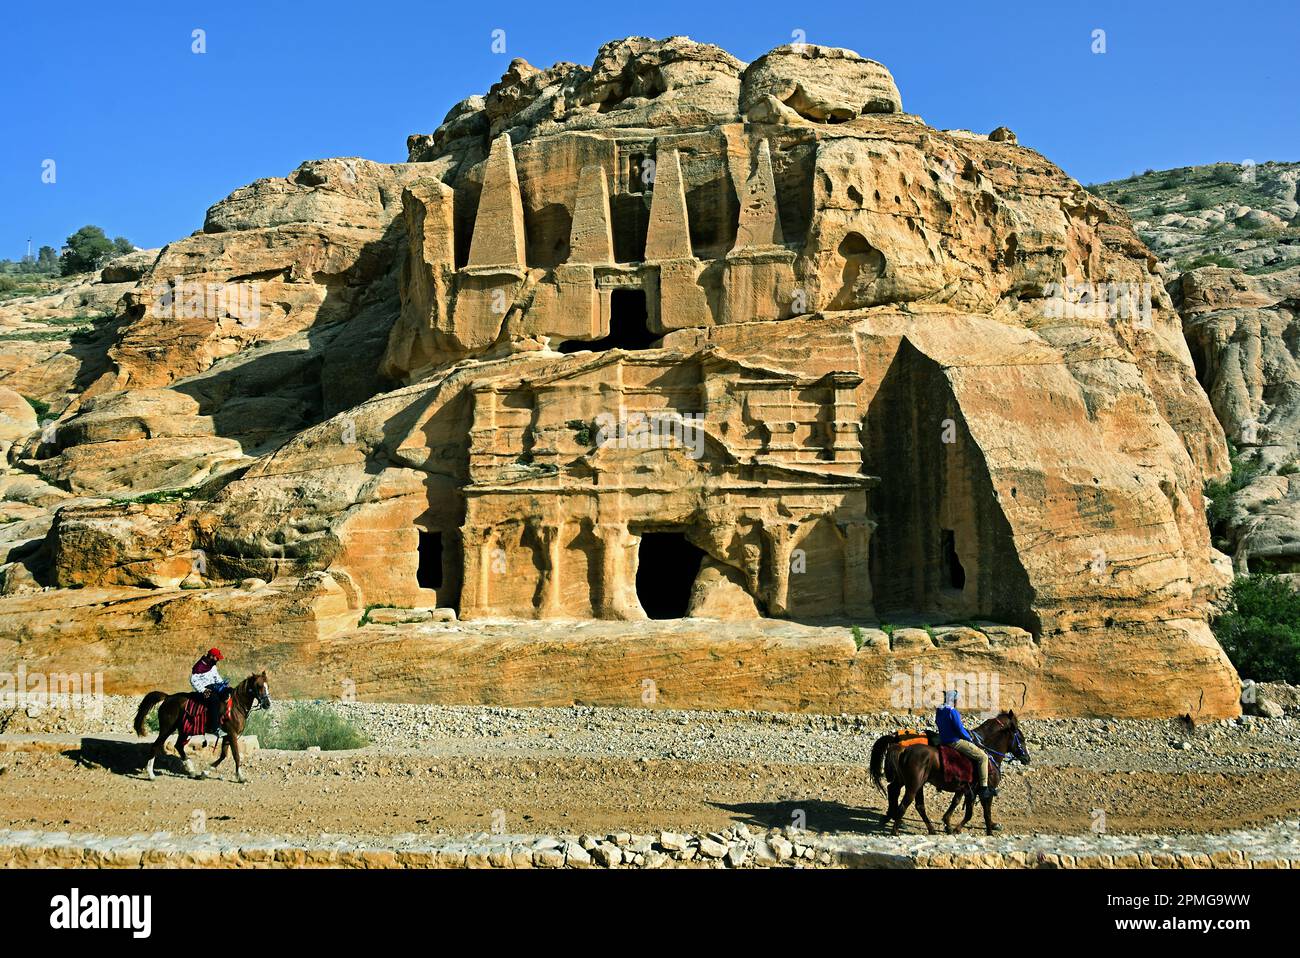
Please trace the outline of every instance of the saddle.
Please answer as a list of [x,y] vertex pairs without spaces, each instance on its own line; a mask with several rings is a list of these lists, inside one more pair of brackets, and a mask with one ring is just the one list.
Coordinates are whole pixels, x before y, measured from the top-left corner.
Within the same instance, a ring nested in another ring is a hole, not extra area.
[[[180,729],[181,735],[187,738],[207,734],[217,730],[208,728],[208,703],[200,693],[190,693],[184,704]],[[223,723],[230,718],[233,705],[233,695],[228,694],[225,699],[221,721]]]
[[939,749],[940,770],[943,778],[944,786],[953,790],[966,786],[972,785],[974,781],[974,767],[972,761],[950,746],[942,745]]
[[939,746],[939,739],[937,731],[929,729],[920,730],[907,728],[908,729],[897,729],[894,733],[897,739],[897,745],[903,749],[916,745],[924,745]]

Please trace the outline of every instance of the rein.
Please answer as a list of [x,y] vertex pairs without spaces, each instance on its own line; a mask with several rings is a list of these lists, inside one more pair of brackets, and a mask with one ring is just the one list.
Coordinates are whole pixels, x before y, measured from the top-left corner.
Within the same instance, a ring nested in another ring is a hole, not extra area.
[[[1010,750],[1003,752],[986,745],[977,729],[974,734],[978,746],[983,749],[1000,771],[1000,762],[1010,754]],[[1019,743],[1023,746],[1020,730],[1016,728],[1012,744]],[[996,717],[991,720],[996,723],[999,729],[1005,728],[1001,717]]]
[[[254,687],[251,683],[253,676],[241,682],[235,689],[234,706],[247,718],[255,708],[261,708],[259,700],[254,691]],[[242,707],[240,700],[242,694],[247,694],[249,703],[247,707]]]

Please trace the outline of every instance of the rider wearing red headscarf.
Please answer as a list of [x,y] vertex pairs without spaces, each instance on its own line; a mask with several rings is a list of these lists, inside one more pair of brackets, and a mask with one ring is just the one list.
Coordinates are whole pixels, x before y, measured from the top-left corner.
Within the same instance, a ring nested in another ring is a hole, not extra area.
[[209,713],[209,728],[214,729],[218,735],[222,734],[221,723],[225,700],[230,691],[229,685],[219,673],[216,663],[224,658],[220,650],[214,647],[204,654],[194,665],[191,672],[190,681],[194,690],[202,695]]

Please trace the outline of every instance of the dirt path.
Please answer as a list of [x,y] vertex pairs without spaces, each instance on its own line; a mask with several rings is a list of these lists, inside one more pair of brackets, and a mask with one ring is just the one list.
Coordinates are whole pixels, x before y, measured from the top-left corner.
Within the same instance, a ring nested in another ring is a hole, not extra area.
[[[241,786],[228,779],[193,781],[179,775],[179,763],[171,759],[156,782],[144,780],[129,761],[86,762],[73,753],[10,753],[0,757],[0,827],[124,834],[187,830],[194,810],[203,812],[209,829],[314,836],[323,832],[373,834],[489,832],[493,827],[511,832],[711,831],[736,823],[762,826],[800,824],[814,831],[877,832],[884,803],[863,766],[569,757],[392,755],[379,753],[312,754],[263,751],[248,767],[251,782]],[[1300,817],[1300,770],[1288,768],[1235,772],[1109,771],[1042,764],[1008,776],[996,809],[1008,833],[1086,833],[1101,821],[1109,832],[1211,832]],[[947,805],[934,796],[929,809],[936,820]],[[913,813],[909,820],[914,832],[922,827]]]

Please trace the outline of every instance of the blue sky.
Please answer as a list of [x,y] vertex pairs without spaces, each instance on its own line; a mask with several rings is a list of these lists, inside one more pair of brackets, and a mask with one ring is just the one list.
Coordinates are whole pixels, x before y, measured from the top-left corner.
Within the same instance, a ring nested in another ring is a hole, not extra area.
[[[21,257],[27,239],[58,247],[69,233],[90,222],[144,246],[159,246],[200,228],[207,206],[258,177],[284,175],[306,158],[358,155],[381,161],[404,161],[407,134],[433,131],[454,101],[489,88],[516,55],[542,67],[560,59],[589,64],[602,42],[627,35],[687,35],[751,60],[802,30],[808,42],[850,48],[884,63],[895,74],[906,108],[934,126],[988,130],[1003,124],[1085,184],[1138,171],[1218,161],[1299,160],[1300,4],[1292,0],[1256,2],[1019,2],[754,2],[730,5],[707,0],[612,0],[602,3],[478,3],[203,0],[109,3],[7,4],[0,34],[0,259]],[[207,53],[190,52],[194,29],[206,30]],[[505,30],[506,54],[491,51],[492,30]],[[1092,53],[1093,30],[1105,30],[1106,53]],[[42,183],[42,163],[55,160],[55,183]]]

